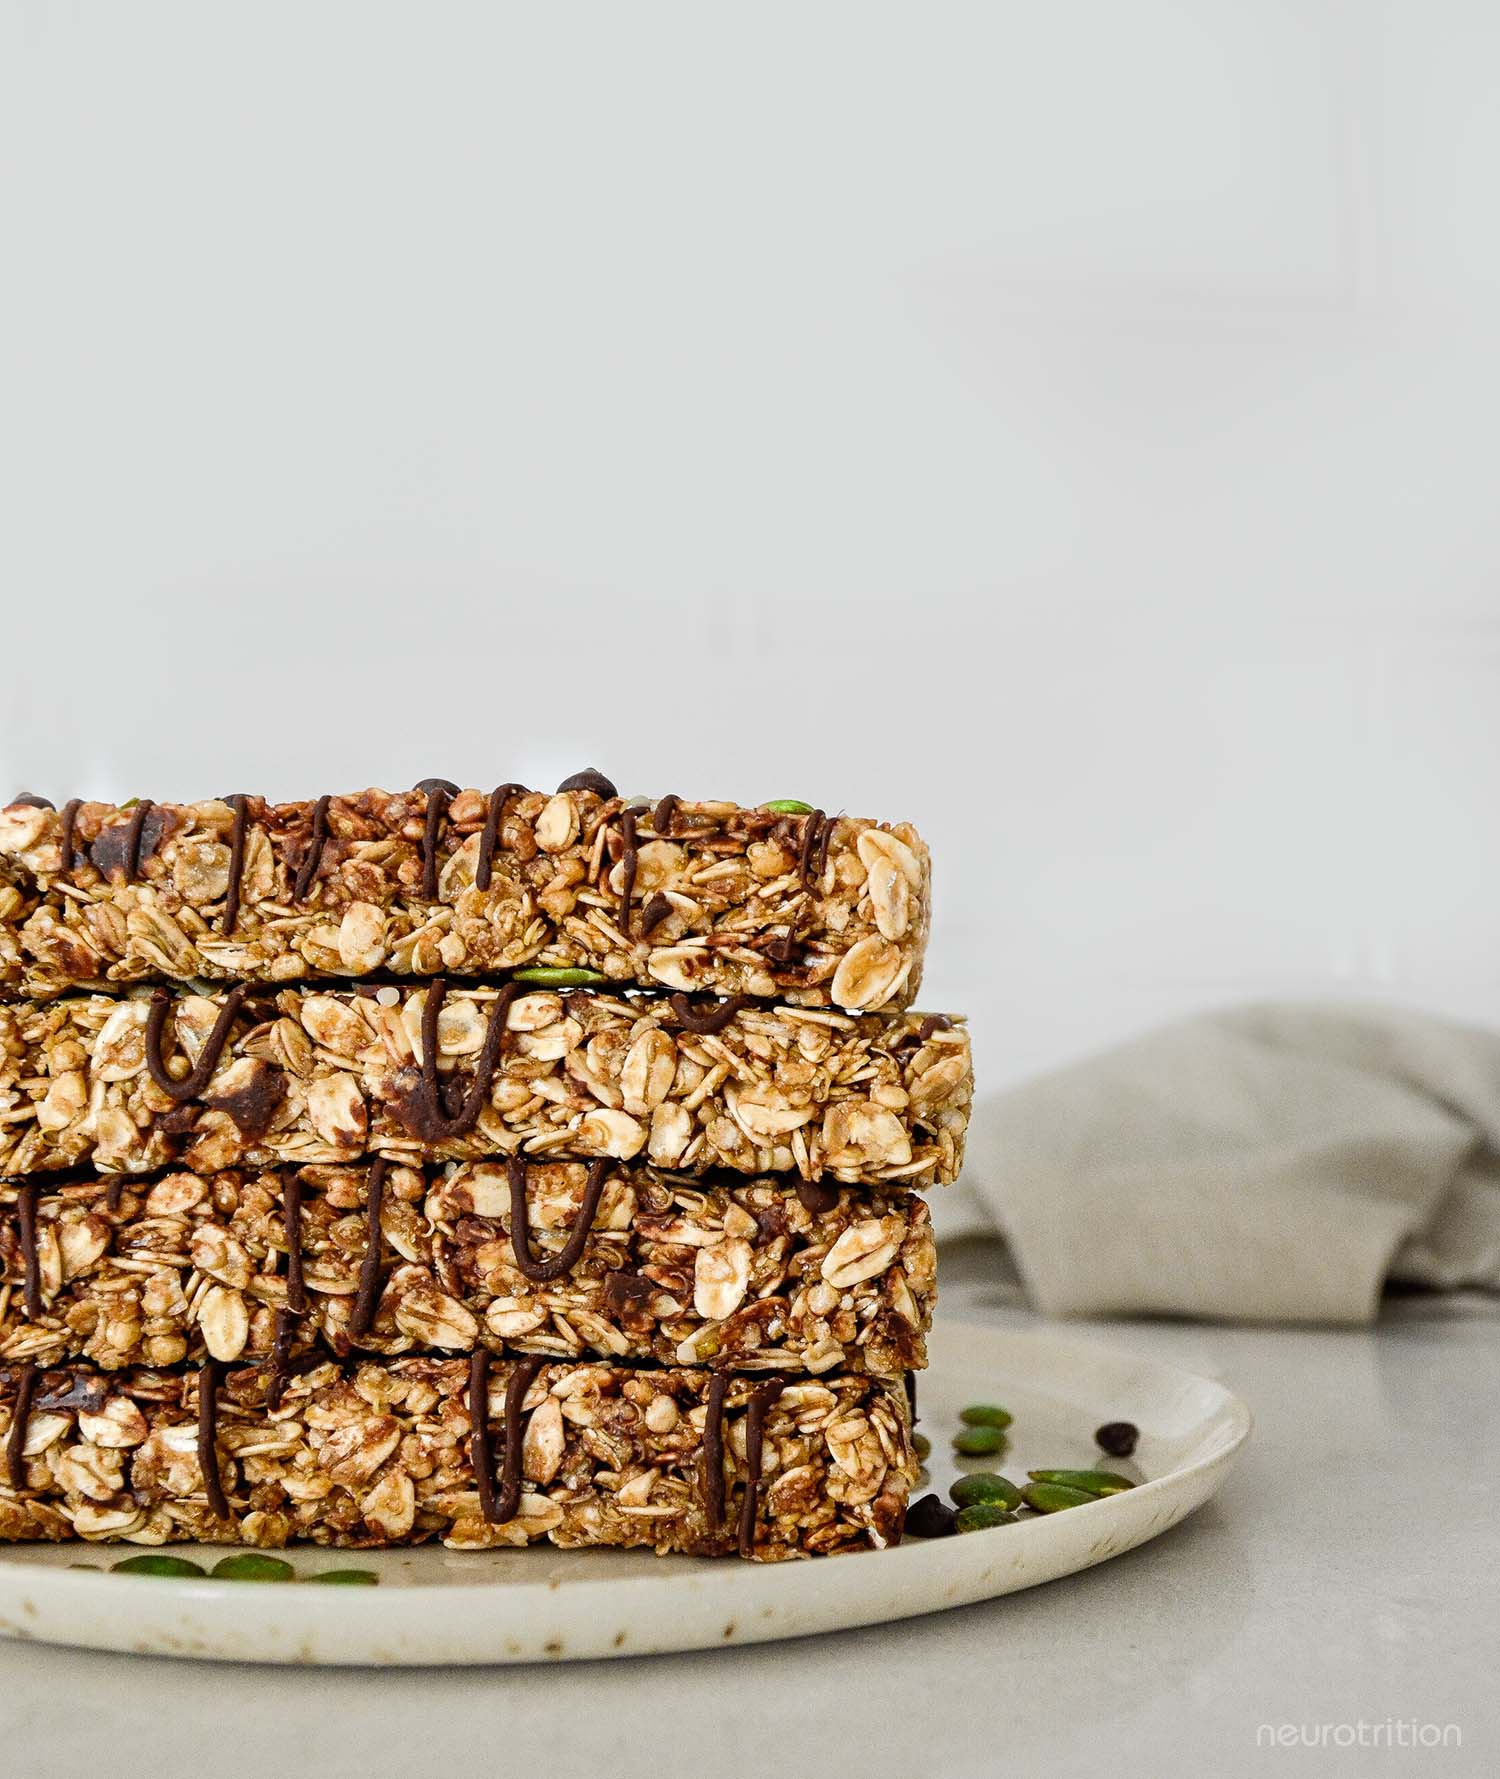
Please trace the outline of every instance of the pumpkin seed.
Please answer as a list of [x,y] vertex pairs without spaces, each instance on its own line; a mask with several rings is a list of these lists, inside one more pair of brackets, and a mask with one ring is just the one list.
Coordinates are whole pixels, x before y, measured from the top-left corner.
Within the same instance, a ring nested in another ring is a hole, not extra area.
[[960,1509],[975,1505],[1000,1505],[1008,1511],[1014,1511],[1022,1505],[1022,1491],[1006,1478],[995,1473],[977,1472],[960,1478],[950,1489],[950,1497]]
[[1058,1484],[1037,1481],[1031,1483],[1021,1491],[1024,1503],[1039,1513],[1051,1513],[1097,1501],[1097,1497],[1082,1490]]
[[1012,1423],[1013,1417],[1008,1411],[997,1405],[979,1404],[966,1407],[960,1411],[960,1419],[965,1425],[990,1427],[1003,1430]]
[[570,988],[606,985],[610,979],[600,972],[585,968],[533,966],[516,970],[511,974],[514,981],[544,988]]
[[961,1509],[956,1516],[955,1526],[958,1533],[965,1533],[1014,1523],[1014,1516],[998,1505],[991,1503],[977,1503]]
[[1031,1470],[1028,1474],[1033,1481],[1046,1484],[1056,1484],[1079,1490],[1096,1497],[1102,1497],[1123,1492],[1136,1486],[1131,1480],[1113,1472],[1083,1469],[1049,1469]]
[[200,1565],[184,1558],[162,1553],[143,1553],[112,1564],[112,1572],[167,1577],[204,1577],[206,1572]]
[[243,1552],[223,1558],[215,1564],[210,1573],[214,1578],[235,1581],[268,1582],[284,1582],[295,1581],[296,1575],[292,1565],[280,1559],[255,1552]]
[[1001,1451],[1008,1444],[1005,1433],[998,1427],[986,1426],[967,1426],[954,1436],[952,1443],[955,1451],[964,1456],[991,1456]]

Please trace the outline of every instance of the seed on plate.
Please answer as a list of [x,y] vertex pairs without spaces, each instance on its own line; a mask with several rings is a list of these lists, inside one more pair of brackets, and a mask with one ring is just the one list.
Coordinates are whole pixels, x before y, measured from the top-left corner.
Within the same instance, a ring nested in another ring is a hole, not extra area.
[[322,1572],[305,1577],[308,1582],[329,1585],[368,1586],[378,1585],[379,1577],[373,1572],[355,1569],[342,1569]]
[[959,1534],[1015,1523],[1013,1515],[997,1504],[991,1503],[976,1503],[962,1509],[956,1514],[955,1527]]
[[259,1582],[287,1582],[296,1580],[295,1570],[289,1563],[277,1558],[254,1552],[244,1552],[225,1557],[215,1564],[210,1573],[216,1579]]
[[963,1408],[960,1413],[960,1419],[965,1425],[973,1427],[978,1426],[995,1428],[1003,1430],[1011,1424],[1013,1417],[1008,1411],[998,1405],[978,1404]]
[[914,1536],[926,1538],[944,1537],[954,1534],[958,1514],[935,1494],[928,1494],[911,1505],[907,1510],[905,1518],[905,1531]]
[[1136,1486],[1131,1480],[1116,1473],[1101,1470],[1048,1468],[1031,1470],[1028,1474],[1034,1482],[1061,1485],[1098,1497],[1121,1493]]
[[950,1489],[950,1497],[960,1509],[975,1505],[998,1505],[1011,1512],[1022,1506],[1022,1492],[1006,1478],[995,1473],[977,1472],[960,1478]]
[[1119,1458],[1129,1458],[1134,1451],[1139,1438],[1139,1430],[1133,1423],[1126,1421],[1117,1421],[1102,1425],[1095,1433],[1095,1441],[1106,1454]]
[[777,799],[766,803],[761,807],[778,814],[812,814],[812,806],[798,799]]
[[163,1553],[143,1553],[112,1564],[112,1572],[170,1577],[204,1577],[206,1572],[201,1566],[187,1559]]
[[1006,1436],[1000,1428],[987,1425],[966,1427],[954,1436],[952,1443],[955,1451],[963,1456],[989,1456],[1000,1452],[1007,1444]]
[[1025,1504],[1040,1513],[1051,1513],[1094,1502],[1100,1498],[1083,1490],[1059,1484],[1036,1481],[1029,1484],[1022,1491],[1022,1497]]
[[913,1447],[919,1460],[925,1464],[931,1452],[931,1442],[927,1437],[919,1432],[912,1434]]

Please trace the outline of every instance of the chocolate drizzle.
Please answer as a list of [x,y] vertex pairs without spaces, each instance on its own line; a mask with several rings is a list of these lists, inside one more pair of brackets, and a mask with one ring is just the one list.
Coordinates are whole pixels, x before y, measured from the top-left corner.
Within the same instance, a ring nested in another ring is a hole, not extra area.
[[562,1249],[547,1261],[538,1261],[532,1252],[529,1228],[526,1165],[518,1156],[511,1156],[507,1163],[511,1205],[510,1236],[516,1267],[532,1283],[550,1282],[570,1272],[581,1256],[594,1223],[609,1167],[608,1159],[598,1159],[591,1164],[574,1226]]
[[62,812],[60,840],[60,855],[59,874],[65,877],[71,873],[75,863],[75,833],[77,816],[83,800],[75,797],[66,803]]
[[348,1334],[357,1338],[367,1334],[372,1324],[377,1301],[381,1250],[381,1217],[384,1183],[387,1166],[386,1156],[375,1157],[367,1178],[367,1242],[365,1254],[361,1264],[358,1291],[348,1325]]
[[[763,1472],[764,1424],[766,1415],[787,1387],[785,1379],[771,1379],[755,1390],[748,1405],[746,1427],[746,1480],[737,1533],[737,1549],[743,1558],[752,1554],[760,1484]],[[726,1498],[724,1474],[725,1404],[730,1382],[728,1375],[717,1372],[710,1380],[705,1399],[706,1411],[703,1443],[704,1496],[710,1528],[721,1531],[726,1519]]]
[[668,896],[659,891],[652,894],[642,909],[640,926],[641,936],[646,937],[672,913],[672,904]]
[[326,794],[318,798],[313,809],[308,847],[301,860],[293,888],[294,899],[301,901],[306,899],[316,875],[327,839],[327,813],[331,798]]
[[446,978],[436,977],[426,991],[421,1022],[421,1089],[411,1095],[401,1116],[413,1134],[428,1142],[449,1141],[465,1135],[475,1124],[488,1099],[494,1072],[498,1062],[510,1005],[519,990],[513,981],[500,989],[491,1008],[486,1033],[468,1093],[455,1112],[447,1112],[438,1072],[438,1020],[447,991]]
[[799,877],[804,887],[809,885],[809,876],[821,877],[826,867],[833,822],[820,807],[804,817],[798,867]]
[[450,781],[434,778],[421,781],[413,788],[425,794],[427,799],[422,846],[423,873],[422,880],[422,895],[429,900],[436,900],[439,892],[437,848],[441,823],[451,799],[459,793],[459,787]]
[[292,1338],[298,1324],[298,1316],[288,1309],[279,1309],[276,1313],[271,1354],[268,1367],[267,1408],[270,1413],[280,1408],[290,1374]]
[[25,1487],[26,1479],[24,1450],[32,1405],[38,1379],[36,1365],[30,1361],[20,1364],[16,1395],[12,1408],[11,1424],[6,1443],[6,1456],[11,1486],[18,1491]]
[[238,919],[247,831],[248,811],[247,797],[243,794],[233,794],[223,800],[235,813],[231,832],[228,880],[221,931],[225,935],[232,934]]
[[730,1380],[726,1373],[715,1373],[710,1379],[705,1399],[706,1409],[703,1442],[703,1487],[709,1525],[715,1531],[723,1529],[726,1513],[726,1498],[723,1468],[724,1433],[724,1407]]
[[918,1043],[925,1043],[938,1031],[950,1029],[952,1025],[951,1018],[943,1014],[926,1015],[921,1021],[917,1033]]
[[685,994],[679,992],[672,995],[669,1000],[670,1009],[683,1029],[698,1035],[714,1035],[726,1028],[736,1016],[749,1002],[749,997],[742,995],[732,995],[710,1010],[701,1012],[695,1009]]
[[134,882],[140,873],[142,838],[146,821],[155,805],[150,799],[141,799],[136,806],[127,831],[125,866],[125,882]]
[[198,1369],[198,1403],[197,1454],[211,1511],[220,1519],[228,1519],[232,1512],[222,1485],[217,1450],[217,1404],[218,1366],[214,1359],[205,1359]]
[[481,837],[475,875],[475,887],[482,892],[490,888],[494,854],[499,836],[506,803],[512,795],[526,795],[526,786],[514,783],[507,783],[496,788],[491,794]]
[[773,962],[786,968],[797,964],[799,954],[799,948],[796,938],[796,922],[783,933],[776,935],[766,945],[766,955]]
[[11,800],[12,806],[20,806],[51,810],[55,810],[55,806],[50,799],[34,793],[26,792],[19,792]]
[[487,1349],[479,1345],[471,1354],[468,1386],[471,1427],[470,1448],[471,1465],[479,1497],[482,1517],[489,1523],[494,1523],[496,1503],[492,1450],[490,1438],[488,1403],[488,1384],[490,1357]]
[[488,1524],[504,1524],[515,1517],[520,1505],[522,1486],[522,1413],[525,1396],[546,1361],[540,1355],[517,1360],[506,1386],[504,1442],[499,1493],[496,1497],[488,1405],[489,1352],[481,1346],[471,1355],[469,1389],[471,1425],[471,1462],[480,1499],[481,1514]]
[[746,1443],[746,1482],[738,1529],[738,1552],[741,1557],[749,1557],[753,1550],[759,1490],[763,1468],[764,1423],[767,1414],[786,1388],[785,1380],[773,1379],[757,1389],[750,1401],[747,1416]]
[[131,884],[139,877],[143,850],[152,852],[170,826],[169,818],[159,815],[152,826],[148,847],[146,829],[155,806],[148,798],[136,802],[127,823],[114,822],[104,825],[88,849],[88,857],[102,876]]
[[114,1174],[109,1179],[106,1191],[106,1209],[112,1213],[119,1211],[125,1185],[125,1177],[120,1174]]
[[621,831],[623,842],[621,862],[621,886],[618,923],[622,934],[628,939],[630,935],[631,905],[638,865],[638,854],[636,836],[636,810],[628,808],[621,812]]
[[199,1097],[213,1076],[248,985],[241,982],[230,989],[196,1062],[188,1075],[179,1080],[169,1074],[161,1046],[172,996],[166,988],[153,991],[145,1035],[145,1059],[152,1081],[172,1099],[180,1103]]
[[652,815],[652,829],[658,837],[669,837],[674,824],[681,799],[676,794],[668,793],[658,801]]
[[37,1240],[36,1215],[40,1186],[28,1184],[19,1190],[17,1202],[19,1221],[20,1244],[24,1269],[24,1302],[26,1314],[32,1320],[40,1319],[45,1314],[40,1275],[40,1259]]
[[557,788],[559,793],[574,791],[590,791],[605,801],[618,795],[615,785],[595,768],[588,768],[565,779]]

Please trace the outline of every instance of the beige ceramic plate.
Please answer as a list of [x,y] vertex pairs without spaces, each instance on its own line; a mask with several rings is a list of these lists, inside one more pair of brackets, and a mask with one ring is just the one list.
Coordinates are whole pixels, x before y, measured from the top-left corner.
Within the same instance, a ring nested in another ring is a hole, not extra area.
[[[1087,1568],[1159,1535],[1203,1503],[1220,1486],[1251,1427],[1247,1407],[1219,1384],[1153,1361],[1060,1338],[1047,1331],[1004,1331],[950,1323],[932,1340],[932,1367],[921,1379],[921,1424],[934,1444],[932,1486],[943,1490],[955,1474],[944,1455],[961,1406],[975,1401],[1002,1402],[1016,1417],[1002,1468],[1019,1479],[1030,1466],[1097,1463],[1091,1431],[1104,1420],[1133,1419],[1143,1431],[1135,1462],[1145,1485],[1089,1506],[976,1534],[817,1561],[764,1565],[619,1552],[560,1552],[549,1546],[493,1553],[450,1553],[436,1547],[384,1553],[287,1552],[300,1571],[351,1565],[378,1571],[380,1587],[347,1589],[136,1577],[68,1567],[82,1559],[106,1564],[118,1551],[78,1546],[0,1546],[0,1634],[113,1650],[267,1662],[404,1665],[579,1659],[705,1648],[817,1633],[911,1617],[1033,1586]],[[220,1552],[173,1546],[210,1564]]]

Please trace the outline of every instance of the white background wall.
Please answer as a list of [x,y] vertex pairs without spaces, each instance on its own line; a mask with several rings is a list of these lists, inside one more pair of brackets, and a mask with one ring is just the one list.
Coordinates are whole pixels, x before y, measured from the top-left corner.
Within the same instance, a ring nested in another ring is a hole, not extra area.
[[630,791],[805,798],[920,821],[939,854],[939,929],[925,1001],[973,1010],[990,1085],[1194,1004],[1275,992],[1389,995],[1491,1020],[1500,983],[1500,540],[1494,489],[1500,382],[1500,12],[1479,0],[1059,0],[1058,4],[661,6],[0,4],[0,651],[0,788],[162,796],[557,777],[595,761]]

